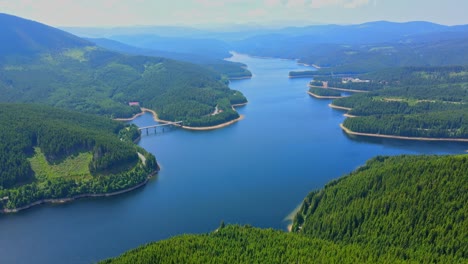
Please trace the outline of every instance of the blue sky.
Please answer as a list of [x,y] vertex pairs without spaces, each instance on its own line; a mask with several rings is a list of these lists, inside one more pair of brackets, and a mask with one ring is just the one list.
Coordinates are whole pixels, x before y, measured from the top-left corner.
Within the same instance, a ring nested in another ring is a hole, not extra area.
[[239,24],[252,23],[266,25],[300,25],[321,23],[351,24],[380,20],[399,21],[397,22],[421,20],[434,22],[448,25],[463,24],[468,24],[468,0],[447,0],[443,1],[435,0],[0,0],[0,12],[7,13],[39,21],[54,26],[121,26],[144,25],[188,25],[192,26],[226,24]]

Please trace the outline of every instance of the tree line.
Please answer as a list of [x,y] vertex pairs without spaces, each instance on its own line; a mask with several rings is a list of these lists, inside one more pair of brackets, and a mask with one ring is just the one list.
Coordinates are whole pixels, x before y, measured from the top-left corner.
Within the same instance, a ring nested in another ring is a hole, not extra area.
[[358,132],[417,137],[466,138],[468,103],[468,68],[461,66],[449,66],[445,67],[410,67],[384,70],[364,75],[368,78],[374,78],[373,82],[381,83],[384,87],[368,93],[355,94],[349,97],[333,100],[334,105],[351,108],[350,114],[356,117],[345,119],[344,126],[353,131]]
[[[229,98],[232,104],[246,102],[246,98],[239,92],[228,89],[226,78],[216,72],[201,66],[162,58],[152,57],[123,55],[96,47],[85,47],[55,52],[46,53],[36,58],[31,58],[25,63],[21,60],[2,65],[5,70],[0,73],[0,91],[2,95],[1,102],[26,102],[41,103],[82,112],[112,117],[129,117],[139,112],[139,107],[127,105],[130,102],[137,101],[143,106],[157,111],[161,118],[173,121],[187,121],[191,119],[201,120],[203,126],[204,116],[214,111],[219,100]],[[216,122],[222,123],[229,120],[220,119]],[[212,123],[211,119],[206,123]]]
[[106,260],[100,263],[302,263],[464,263],[468,258],[468,231],[466,227],[468,216],[467,204],[468,194],[466,190],[468,183],[468,156],[411,156],[406,155],[394,157],[378,156],[348,175],[328,183],[324,188],[311,192],[304,200],[294,220],[291,233],[270,229],[262,229],[245,226],[225,225],[223,221],[219,228],[209,234],[183,235],[145,245],[127,252],[118,257]]
[[[148,174],[157,169],[155,157],[132,143],[139,135],[138,128],[113,121],[107,118],[73,112],[41,105],[21,104],[0,104],[0,125],[2,132],[0,136],[0,196],[10,198],[4,206],[11,208],[21,206],[39,199],[68,197],[85,192],[95,193],[101,191],[105,192],[131,186],[142,181]],[[37,179],[30,163],[29,158],[35,155],[34,148],[40,148],[49,164],[58,164],[69,157],[81,152],[88,152],[92,154],[92,158],[89,164],[89,172],[93,180],[89,181],[71,180],[64,178],[51,178],[43,182]],[[142,153],[146,158],[146,167],[141,164],[137,152]]]

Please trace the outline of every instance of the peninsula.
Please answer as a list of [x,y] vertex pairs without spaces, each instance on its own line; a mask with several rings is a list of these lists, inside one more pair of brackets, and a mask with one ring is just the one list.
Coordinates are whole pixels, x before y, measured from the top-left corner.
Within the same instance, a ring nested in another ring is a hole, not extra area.
[[468,84],[468,68],[464,66],[439,66],[437,67],[412,67],[382,70],[364,75],[360,78],[365,79],[369,82],[357,82],[349,84],[348,78],[340,78],[342,84],[355,87],[366,87],[372,91],[365,93],[354,94],[348,97],[335,99],[329,106],[336,109],[348,111],[347,118],[341,126],[346,133],[353,135],[410,140],[441,141],[468,142],[468,98],[466,92],[466,88]]
[[134,190],[145,185],[148,181],[159,169],[158,165],[154,156],[133,143],[140,135],[137,127],[127,125],[104,118],[41,105],[23,104],[0,104],[0,126],[3,132],[0,147],[6,151],[0,152],[0,174],[0,212],[7,213],[14,213],[44,203],[63,203],[86,197],[99,197],[116,195]]

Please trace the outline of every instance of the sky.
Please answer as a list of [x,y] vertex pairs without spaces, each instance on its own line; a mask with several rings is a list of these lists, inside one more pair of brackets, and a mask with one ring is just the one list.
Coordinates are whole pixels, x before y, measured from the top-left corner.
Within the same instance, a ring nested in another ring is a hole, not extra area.
[[414,21],[428,21],[448,25],[468,24],[468,0],[0,0],[0,13],[6,13],[34,20],[54,26],[106,27],[148,25],[181,25],[198,27],[231,24],[249,24],[283,26],[315,24],[356,24],[366,22],[383,20],[399,22]]

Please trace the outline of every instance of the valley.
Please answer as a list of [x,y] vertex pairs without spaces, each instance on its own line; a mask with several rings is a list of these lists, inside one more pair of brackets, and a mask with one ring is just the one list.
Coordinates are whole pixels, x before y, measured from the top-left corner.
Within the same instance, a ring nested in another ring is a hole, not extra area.
[[[4,40],[0,51],[0,263],[291,263],[329,262],[358,263],[464,263],[468,258],[467,238],[468,112],[467,25],[444,25],[421,21],[407,22],[376,21],[357,24],[336,24],[284,27],[280,28],[238,24],[223,29],[174,26],[88,27],[55,27],[9,14],[0,14],[0,35]],[[196,1],[208,10],[237,2],[224,2]],[[270,2],[293,11],[295,3]],[[351,10],[367,3],[360,2],[344,5]]]

